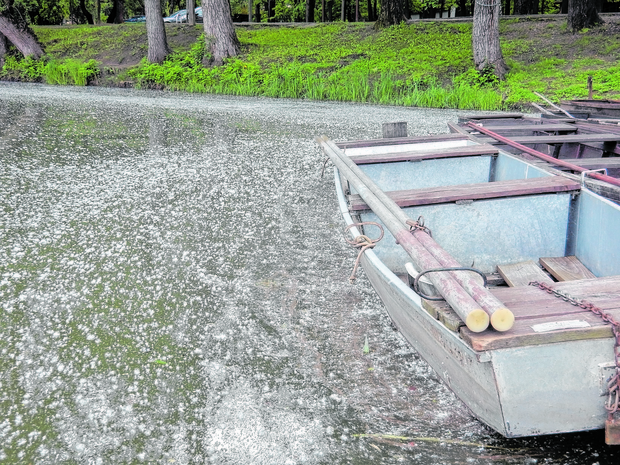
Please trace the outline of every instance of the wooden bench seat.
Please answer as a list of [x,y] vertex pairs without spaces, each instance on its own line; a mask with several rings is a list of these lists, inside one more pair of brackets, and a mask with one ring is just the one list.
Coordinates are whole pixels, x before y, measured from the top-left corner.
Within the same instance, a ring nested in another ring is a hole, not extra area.
[[[591,312],[565,301],[534,286],[502,287],[491,288],[491,292],[511,310],[515,316],[515,324],[511,330],[501,333],[491,329],[478,333],[474,333],[467,329],[445,301],[423,301],[424,308],[451,329],[459,332],[462,338],[475,350],[479,351],[504,348],[553,343],[571,340],[612,337],[611,325],[604,323],[602,319]],[[590,302],[613,316],[616,320],[620,319],[620,276],[609,277],[560,282],[550,285],[555,289],[570,295],[576,299]]]
[[449,133],[427,136],[406,137],[392,138],[387,138],[367,140],[336,142],[336,144],[340,149],[374,147],[381,146],[398,145],[435,142],[462,140],[467,140],[470,138],[466,135]]
[[[580,189],[580,184],[570,179],[558,176],[536,178],[463,185],[385,192],[399,207],[404,207],[454,202],[461,200],[476,200],[516,196],[573,191]],[[349,206],[352,211],[368,210],[369,208],[358,194],[349,196]]]
[[[600,142],[613,142],[620,141],[620,134],[615,134],[607,133],[605,134],[579,134],[557,135],[531,136],[514,136],[509,138],[513,141],[524,145],[539,144],[554,144]],[[481,142],[496,145],[503,145],[503,142],[496,140],[489,136],[481,135],[476,135],[477,139]]]
[[359,165],[364,164],[393,162],[412,161],[420,161],[430,159],[457,157],[464,157],[486,155],[494,156],[498,154],[498,149],[492,145],[484,144],[479,145],[473,145],[418,151],[401,152],[378,154],[350,156],[351,160]]
[[[502,125],[483,125],[482,127],[489,130],[500,133],[507,132],[527,131],[550,132],[575,132],[579,129],[573,124],[552,123],[548,124],[542,124],[522,123],[524,124]],[[470,131],[475,131],[475,129],[468,126],[464,128]]]

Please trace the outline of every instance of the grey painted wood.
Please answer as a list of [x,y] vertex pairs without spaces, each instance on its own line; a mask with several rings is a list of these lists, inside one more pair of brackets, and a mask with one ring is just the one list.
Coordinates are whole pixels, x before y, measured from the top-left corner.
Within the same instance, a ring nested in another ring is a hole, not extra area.
[[407,137],[408,133],[407,132],[407,122],[392,122],[388,123],[384,123],[382,126],[382,132],[383,138],[394,138]]

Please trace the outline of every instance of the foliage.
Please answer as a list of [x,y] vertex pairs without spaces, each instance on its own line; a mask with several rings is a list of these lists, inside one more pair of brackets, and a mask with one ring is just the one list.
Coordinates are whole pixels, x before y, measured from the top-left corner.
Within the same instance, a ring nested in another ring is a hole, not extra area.
[[[511,70],[504,82],[499,82],[489,73],[479,73],[472,67],[471,24],[426,22],[409,25],[402,24],[375,32],[369,24],[332,23],[307,27],[268,27],[238,28],[237,33],[242,45],[242,54],[219,67],[204,68],[202,64],[205,51],[204,39],[198,37],[201,27],[176,26],[168,29],[169,34],[185,35],[185,42],[161,66],[144,61],[124,72],[122,79],[117,72],[111,78],[103,68],[100,79],[132,81],[136,87],[239,95],[366,102],[371,103],[480,110],[505,109],[538,100],[533,91],[541,92],[556,101],[562,98],[585,96],[587,75],[593,75],[595,95],[612,99],[620,95],[620,49],[612,23],[609,30],[595,28],[576,37],[564,32],[565,20],[503,21],[502,47]],[[85,63],[94,58],[100,62],[102,53],[131,43],[135,50],[129,53],[142,56],[146,54],[144,26],[126,25],[100,27],[34,28],[37,35],[46,45],[47,52],[61,63],[67,56]],[[26,80],[45,79],[37,61],[23,61],[19,73]],[[44,63],[51,83],[53,69],[48,58]],[[17,72],[11,71],[3,78],[15,77]],[[543,40],[542,33],[552,35]]]
[[85,86],[88,82],[96,77],[99,73],[99,64],[95,60],[91,60],[84,62],[73,59],[58,60],[47,57],[39,60],[36,60],[29,56],[21,60],[12,55],[6,57],[4,68],[0,72],[0,78],[16,78],[24,81],[37,82],[44,81],[49,84]]

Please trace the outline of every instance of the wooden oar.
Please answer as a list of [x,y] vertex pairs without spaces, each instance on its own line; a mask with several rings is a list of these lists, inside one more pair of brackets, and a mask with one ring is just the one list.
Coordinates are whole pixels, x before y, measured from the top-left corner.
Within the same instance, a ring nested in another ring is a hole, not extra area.
[[[362,181],[358,175],[362,171],[358,168],[351,170],[339,154],[340,150],[335,150],[326,142],[327,138],[317,138],[315,138],[334,164],[353,186],[364,200],[377,215],[418,267],[422,269],[442,268],[440,264],[394,215],[379,198],[386,196],[372,181],[368,184]],[[446,272],[437,272],[428,275],[433,284],[464,322],[471,331],[476,332],[484,331],[489,326],[489,316],[467,292]]]
[[[506,331],[513,327],[514,321],[514,315],[509,309],[484,287],[480,283],[470,272],[460,271],[454,271],[450,274],[464,290],[475,300],[490,317],[491,324],[497,331]],[[406,226],[411,220],[395,202],[391,199],[347,156],[338,148],[334,142],[322,136],[322,140],[339,158],[365,185],[372,189],[372,191],[388,210],[393,215],[400,221],[401,225]],[[438,268],[447,267],[461,267],[462,265],[455,259],[425,232],[419,230],[414,232],[414,236],[423,247],[436,259],[439,264]],[[430,266],[423,269],[430,269]]]

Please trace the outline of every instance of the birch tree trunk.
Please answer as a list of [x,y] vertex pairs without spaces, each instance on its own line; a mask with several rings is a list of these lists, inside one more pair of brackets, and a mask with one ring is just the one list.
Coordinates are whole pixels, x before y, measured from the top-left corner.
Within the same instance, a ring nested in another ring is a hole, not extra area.
[[240,46],[233,24],[230,7],[228,0],[203,0],[203,14],[204,28],[207,48],[211,55],[211,60],[214,65],[218,66],[222,64],[224,59],[238,55]]
[[148,47],[147,59],[152,63],[162,63],[166,57],[171,51],[167,43],[166,34],[161,9],[161,0],[145,0],[145,8],[146,24]]
[[499,79],[503,79],[509,69],[503,58],[499,38],[499,18],[501,10],[501,0],[477,0],[474,12],[472,39],[474,62],[476,69],[481,72],[486,70],[492,67],[494,73]]
[[597,9],[596,0],[568,0],[568,14],[567,23],[568,27],[574,33],[586,28],[598,25],[604,22],[598,13]]
[[9,16],[0,15],[0,35],[4,35],[24,56],[31,56],[36,59],[40,58],[44,53],[33,32],[25,25],[19,26],[8,17]]

